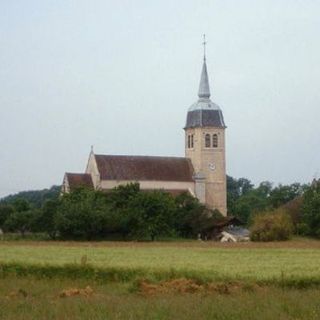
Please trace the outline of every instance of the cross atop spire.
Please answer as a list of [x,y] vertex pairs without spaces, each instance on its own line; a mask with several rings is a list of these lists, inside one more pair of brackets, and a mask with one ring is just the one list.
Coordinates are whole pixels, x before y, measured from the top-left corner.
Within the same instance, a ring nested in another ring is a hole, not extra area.
[[204,98],[208,99],[210,96],[210,91],[208,75],[207,71],[206,60],[206,43],[205,33],[203,36],[203,44],[202,42],[204,49],[204,58],[203,65],[202,69],[200,82],[198,94],[199,98]]
[[207,45],[205,34],[203,34],[203,44],[202,42],[204,49],[204,61],[206,61],[206,43]]

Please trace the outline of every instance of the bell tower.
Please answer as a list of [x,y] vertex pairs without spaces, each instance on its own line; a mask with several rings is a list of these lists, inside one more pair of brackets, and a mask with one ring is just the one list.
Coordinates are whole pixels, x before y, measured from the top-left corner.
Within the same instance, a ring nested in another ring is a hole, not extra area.
[[210,96],[210,91],[206,60],[206,55],[205,48],[206,42],[204,37],[204,57],[198,94],[198,99],[188,110],[185,128],[185,156],[191,159],[195,172],[195,191],[197,198],[211,209],[217,209],[225,216],[227,215],[226,200],[226,175],[225,152],[225,125],[222,112],[219,106],[211,101]]

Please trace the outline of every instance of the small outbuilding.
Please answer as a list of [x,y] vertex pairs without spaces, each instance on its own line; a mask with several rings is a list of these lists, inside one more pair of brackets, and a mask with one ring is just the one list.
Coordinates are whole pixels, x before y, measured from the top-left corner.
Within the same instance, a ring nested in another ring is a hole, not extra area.
[[222,232],[225,232],[225,230],[231,230],[232,228],[239,227],[243,226],[244,224],[239,218],[232,216],[229,216],[225,217],[221,217],[221,219],[215,220],[215,219],[210,222],[203,231],[201,235],[202,238],[208,240],[221,240],[222,236]]

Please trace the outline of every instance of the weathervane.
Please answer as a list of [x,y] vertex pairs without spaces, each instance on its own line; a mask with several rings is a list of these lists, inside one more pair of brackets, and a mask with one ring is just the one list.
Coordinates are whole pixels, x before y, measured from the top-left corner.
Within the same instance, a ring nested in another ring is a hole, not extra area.
[[207,45],[205,34],[203,34],[203,44],[202,42],[204,49],[204,62],[206,59],[206,43]]

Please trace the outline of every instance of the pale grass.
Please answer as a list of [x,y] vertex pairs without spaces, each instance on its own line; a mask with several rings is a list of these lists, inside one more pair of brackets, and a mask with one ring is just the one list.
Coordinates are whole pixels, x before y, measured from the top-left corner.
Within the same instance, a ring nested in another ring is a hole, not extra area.
[[[287,320],[301,319],[316,320],[320,318],[319,289],[309,289],[301,291],[294,289],[283,290],[271,287],[256,289],[252,291],[245,291],[241,290],[227,295],[223,294],[172,294],[145,296],[138,293],[130,293],[126,284],[101,284],[90,281],[80,280],[38,280],[31,278],[18,279],[13,277],[0,280],[0,320],[18,320],[57,319],[61,320],[88,319],[150,320],[154,319],[169,320],[210,320],[225,320],[229,319],[244,320],[272,320],[276,319]],[[61,291],[70,288],[84,288],[89,285],[94,293],[89,296],[77,296],[65,298],[60,297]],[[24,296],[15,294],[18,290],[25,292]]]

